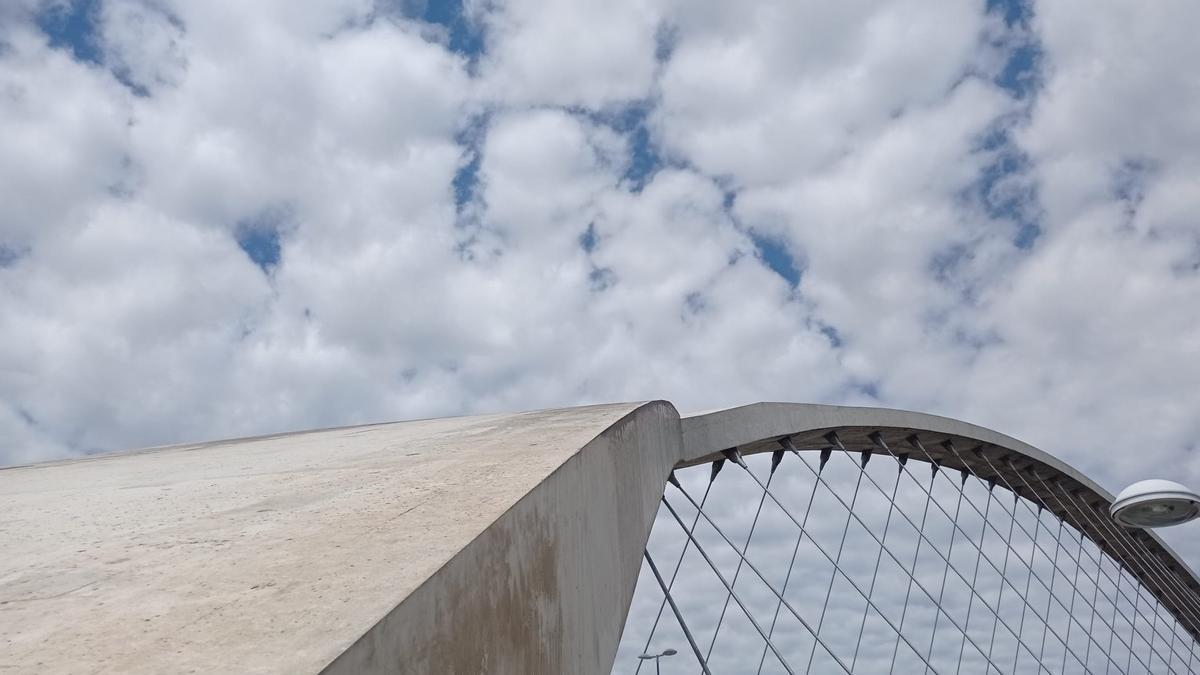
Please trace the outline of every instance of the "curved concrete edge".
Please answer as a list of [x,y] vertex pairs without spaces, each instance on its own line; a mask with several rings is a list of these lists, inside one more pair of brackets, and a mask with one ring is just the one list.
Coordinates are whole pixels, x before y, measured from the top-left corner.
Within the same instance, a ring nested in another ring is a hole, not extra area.
[[1113,500],[1113,495],[1077,470],[1053,456],[1029,444],[990,429],[951,418],[923,413],[894,409],[774,402],[761,402],[682,418],[686,464],[701,463],[720,458],[720,451],[732,447],[744,448],[746,454],[765,450],[760,445],[766,444],[776,448],[769,442],[801,433],[851,427],[896,429],[958,437],[1003,448],[1043,464],[1061,474],[1068,476],[1109,502]]
[[186,672],[313,673],[324,669],[363,672],[601,672],[610,664],[658,498],[681,449],[679,416],[670,403],[629,403],[391,423],[169,447],[0,470],[0,662],[20,672]]
[[[1115,496],[1081,472],[1052,455],[1029,444],[987,428],[946,417],[894,409],[770,402],[760,403],[683,416],[682,423],[684,453],[677,469],[721,459],[723,450],[734,449],[744,455],[779,450],[781,440],[786,437],[799,449],[816,450],[831,446],[825,435],[834,430],[847,449],[884,454],[868,435],[877,432],[896,453],[909,453],[909,438],[917,436],[935,461],[954,469],[966,469],[977,475],[990,476],[993,466],[1023,497],[1040,497],[1056,515],[1086,534],[1110,555],[1124,563],[1166,605],[1171,608],[1196,639],[1200,641],[1200,623],[1187,617],[1196,615],[1198,607],[1183,608],[1159,577],[1139,571],[1139,561],[1111,542],[1108,534],[1060,502],[1053,494],[1045,494],[1022,483],[1016,473],[1032,471],[1045,480],[1056,481],[1095,509],[1099,518],[1105,519]],[[1164,542],[1150,530],[1129,530],[1125,531],[1169,569],[1194,593],[1200,594],[1200,577]],[[994,462],[960,462],[958,457],[973,457],[966,450],[985,452]],[[946,440],[953,441],[961,453],[956,457],[939,445]],[[924,459],[914,452],[911,459]]]
[[639,573],[642,557],[667,477],[682,455],[680,417],[669,401],[643,403],[578,450],[324,669],[328,675],[395,672],[398,664],[411,673],[608,673],[611,669]]

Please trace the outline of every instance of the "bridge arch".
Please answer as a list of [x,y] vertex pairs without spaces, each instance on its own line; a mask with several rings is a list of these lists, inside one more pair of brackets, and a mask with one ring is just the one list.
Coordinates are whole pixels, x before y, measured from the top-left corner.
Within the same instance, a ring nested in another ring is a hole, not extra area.
[[[661,514],[656,529],[675,526],[685,537],[649,576],[643,569],[638,595],[669,590],[687,554],[697,559],[690,574],[712,572],[719,582],[709,593],[723,604],[715,625],[688,632],[686,613],[670,602],[676,620],[700,666],[708,668],[727,611],[743,615],[763,643],[748,672],[809,672],[817,658],[818,672],[871,672],[857,659],[868,616],[895,646],[888,672],[904,651],[917,666],[938,673],[933,642],[952,634],[958,655],[946,668],[993,672],[1035,667],[1052,672],[1118,671],[1190,672],[1200,660],[1192,655],[1200,632],[1199,584],[1194,573],[1152,532],[1119,528],[1106,514],[1113,496],[1085,475],[1044,451],[989,429],[943,417],[898,410],[784,403],[762,403],[682,417],[682,453],[662,500],[670,519]],[[769,487],[777,468],[791,454],[803,460],[812,496],[823,489],[840,502],[845,516],[840,543],[813,544],[827,562],[828,589],[819,610],[806,618],[801,594],[787,602],[788,585],[813,507],[789,509]],[[925,514],[911,516],[870,476],[888,512],[881,538],[854,510],[871,457],[879,457],[897,468],[896,487],[905,474],[925,497]],[[791,562],[781,583],[754,564],[752,539],[765,503],[783,513],[799,530]],[[746,533],[730,536],[703,507],[721,466],[744,469],[754,480],[740,487],[741,499],[759,503]],[[840,591],[858,600],[862,616],[852,655],[845,644],[842,655],[822,627],[835,581],[842,581]],[[892,572],[907,589],[899,616],[888,617],[881,599],[872,598],[884,552],[896,565]],[[801,626],[809,647],[800,649],[800,663],[791,662],[771,634],[783,606]],[[869,584],[840,569],[850,523],[869,534],[851,554],[876,558]],[[997,493],[1012,494],[1011,510],[997,507],[1026,536],[1019,552],[1011,533],[984,521]],[[859,479],[842,494],[822,475],[832,455],[846,455]],[[912,601],[933,607],[933,628],[916,641],[906,634],[904,620]],[[757,578],[757,587],[746,594],[767,598],[768,614],[758,622],[736,591],[738,575]],[[888,527],[906,519],[917,548],[910,563],[894,553],[897,535],[887,544]],[[923,531],[931,502],[949,522],[949,547]],[[663,597],[644,645],[626,635],[616,670],[627,669],[630,645],[648,650],[668,597]],[[707,483],[702,493],[690,494],[676,476],[708,464]],[[999,573],[999,597],[975,589],[981,563]],[[999,625],[1017,647],[1010,659],[991,656]],[[992,621],[992,638],[972,639],[971,608]],[[956,577],[967,600],[965,616],[945,593],[948,578]],[[918,566],[941,568],[940,588],[925,589]],[[956,536],[960,555],[975,552],[974,571],[958,569],[952,561]],[[934,492],[957,483],[958,500],[942,506]],[[1007,621],[1002,608],[1005,591],[1021,601]],[[1003,540],[1004,562],[987,550],[989,538]],[[1092,583],[1079,583],[1081,561],[1086,557]],[[957,521],[973,508],[975,521],[969,529]],[[1035,603],[1021,597],[1039,586],[1043,595]],[[712,548],[725,550],[724,576]],[[1105,630],[1117,639],[1098,640],[1089,634]],[[709,551],[705,551],[698,532],[709,530]],[[756,473],[746,464],[766,452]],[[1042,633],[1026,638],[1026,622]],[[916,478],[919,464],[935,469]],[[627,628],[646,630],[631,616]],[[968,480],[980,487],[968,499]],[[1032,518],[1029,528],[1019,524],[1019,518]],[[1085,619],[1073,618],[1077,603]],[[919,563],[922,544],[929,560]],[[1048,640],[1054,659],[1045,658]]]
[[1053,456],[995,431],[947,418],[894,410],[768,402],[683,416],[666,400],[365,425],[157,448],[0,469],[0,629],[6,666],[31,671],[331,673],[599,673],[636,671],[642,650],[672,647],[681,653],[660,661],[664,672],[762,672],[912,671],[1186,672],[1200,670],[1200,586],[1194,573],[1152,532],[1120,529],[1106,516],[1112,494]]

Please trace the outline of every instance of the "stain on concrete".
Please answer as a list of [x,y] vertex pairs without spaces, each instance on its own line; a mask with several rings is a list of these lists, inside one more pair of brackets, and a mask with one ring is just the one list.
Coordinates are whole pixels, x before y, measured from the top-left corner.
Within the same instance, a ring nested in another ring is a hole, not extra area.
[[430,673],[506,673],[553,674],[565,672],[561,647],[563,643],[563,615],[559,597],[558,552],[555,542],[553,517],[534,508],[514,508],[467,547],[438,574],[439,583],[425,583],[323,672],[328,673],[377,672]]

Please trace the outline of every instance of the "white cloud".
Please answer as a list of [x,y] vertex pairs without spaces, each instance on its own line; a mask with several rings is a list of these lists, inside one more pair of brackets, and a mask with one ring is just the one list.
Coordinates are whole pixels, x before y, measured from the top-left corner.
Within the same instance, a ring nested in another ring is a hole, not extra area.
[[895,3],[877,7],[864,3],[817,4],[761,2],[739,8],[740,19],[698,17],[681,7],[676,48],[662,75],[661,131],[671,149],[713,174],[730,174],[738,183],[751,186],[775,184],[821,170],[861,148],[906,109],[940,103],[959,79],[978,64],[975,52],[988,24],[981,12],[967,4]]
[[653,0],[634,0],[604,3],[518,1],[481,5],[476,14],[487,30],[487,53],[481,61],[482,83],[491,98],[503,101],[524,104],[546,104],[600,108],[648,96],[656,68],[655,49],[660,23],[659,10]]
[[105,47],[105,60],[116,73],[134,86],[148,92],[162,85],[177,84],[183,77],[187,65],[185,55],[186,47],[180,43],[184,36],[182,26],[159,7],[141,0],[113,0],[104,4],[99,21]]
[[80,215],[113,190],[120,190],[124,180],[131,106],[118,82],[99,68],[77,62],[61,51],[47,49],[44,37],[25,26],[7,32],[0,77],[0,189],[0,236],[8,246],[24,249],[36,244],[37,239],[64,228],[77,228]]
[[78,450],[106,449],[167,439],[182,425],[194,433],[203,433],[195,408],[201,397],[217,396],[225,383],[218,365],[226,361],[236,346],[236,335],[252,320],[257,306],[266,302],[267,285],[247,259],[236,255],[236,244],[219,234],[165,218],[134,205],[113,203],[89,213],[85,227],[41,244],[28,259],[5,271],[3,333],[11,339],[3,354],[4,387],[36,421],[36,426]]

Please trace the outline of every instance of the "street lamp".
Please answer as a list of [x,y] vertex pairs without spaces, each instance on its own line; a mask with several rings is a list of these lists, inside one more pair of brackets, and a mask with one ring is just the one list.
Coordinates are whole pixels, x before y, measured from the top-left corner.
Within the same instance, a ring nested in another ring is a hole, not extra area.
[[1200,516],[1200,495],[1180,484],[1169,480],[1153,479],[1137,482],[1122,490],[1113,502],[1109,513],[1119,525],[1134,528],[1153,528],[1170,526],[1187,522]]
[[665,656],[674,656],[677,652],[675,649],[669,648],[658,654],[645,653],[638,656],[637,658],[641,660],[647,660],[654,659],[656,666],[656,675],[660,674],[659,663],[659,659]]

